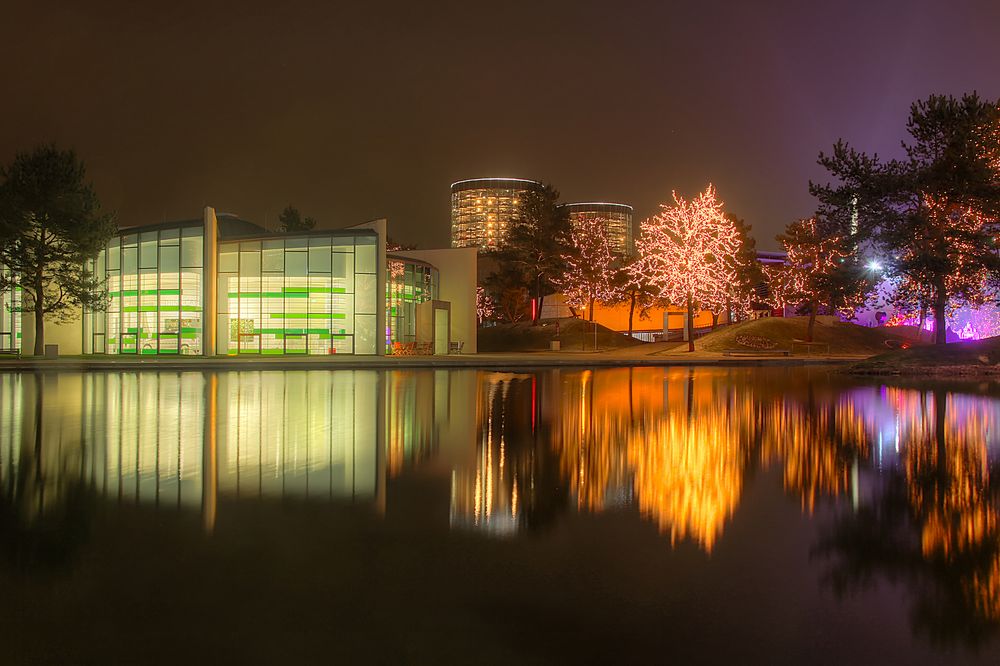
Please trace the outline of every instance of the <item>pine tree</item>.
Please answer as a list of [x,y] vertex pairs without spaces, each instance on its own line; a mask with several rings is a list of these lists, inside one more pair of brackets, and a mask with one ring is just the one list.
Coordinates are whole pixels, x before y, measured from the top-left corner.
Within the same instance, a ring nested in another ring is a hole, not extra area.
[[23,308],[34,313],[35,338],[34,355],[42,355],[44,351],[44,325],[46,316],[63,322],[75,318],[81,306],[94,310],[105,309],[106,300],[101,281],[87,269],[88,262],[96,257],[118,230],[113,215],[102,213],[98,199],[91,184],[87,182],[85,168],[72,151],[62,151],[50,145],[37,148],[29,153],[18,153],[11,164],[0,172],[0,264],[9,270],[0,274],[0,291],[19,285],[24,296]]
[[819,162],[840,182],[834,185],[810,184],[810,189],[820,202],[822,213],[837,214],[853,204],[862,241],[869,243],[886,269],[886,274],[915,286],[913,292],[927,294],[934,313],[936,343],[946,343],[946,317],[949,307],[983,302],[1000,273],[1000,257],[997,252],[1000,211],[1000,109],[997,102],[982,100],[974,92],[959,99],[936,95],[912,105],[907,130],[914,141],[903,144],[908,158],[885,162],[852,149],[841,140],[829,156],[821,154]]

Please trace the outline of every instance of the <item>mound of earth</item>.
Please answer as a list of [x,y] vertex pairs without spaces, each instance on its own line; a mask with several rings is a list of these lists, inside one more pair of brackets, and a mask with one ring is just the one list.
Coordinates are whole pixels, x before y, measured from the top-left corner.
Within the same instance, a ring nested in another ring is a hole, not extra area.
[[946,345],[928,345],[881,354],[852,365],[849,371],[856,374],[933,375],[940,377],[1000,375],[1000,336],[977,341],[950,343]]
[[[715,352],[721,352],[732,349],[758,350],[775,349],[792,349],[793,341],[805,339],[808,325],[808,317],[778,317],[752,320],[737,323],[707,334],[696,341],[696,349]],[[887,328],[871,328],[839,321],[833,317],[818,317],[815,323],[813,341],[828,344],[830,355],[871,355],[916,344],[911,337],[899,334]]]
[[[536,326],[529,321],[512,324],[502,324],[478,329],[478,352],[539,351],[548,351],[553,340],[559,339],[562,351],[592,351],[594,347],[594,323],[574,318],[541,320]],[[645,343],[608,329],[597,324],[597,349],[616,349]]]

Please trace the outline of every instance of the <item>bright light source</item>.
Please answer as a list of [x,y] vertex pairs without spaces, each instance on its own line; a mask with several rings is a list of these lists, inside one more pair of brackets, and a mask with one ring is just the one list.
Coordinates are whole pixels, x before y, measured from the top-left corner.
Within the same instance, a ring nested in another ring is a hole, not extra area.
[[876,260],[872,260],[867,264],[868,269],[874,272],[878,272],[882,271],[883,267],[881,263]]

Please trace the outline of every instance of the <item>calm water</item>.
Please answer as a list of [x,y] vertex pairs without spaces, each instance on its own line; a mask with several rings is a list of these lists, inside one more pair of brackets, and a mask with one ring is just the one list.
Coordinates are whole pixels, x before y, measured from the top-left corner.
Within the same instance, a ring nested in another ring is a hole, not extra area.
[[519,663],[802,663],[999,663],[1000,641],[1000,400],[983,387],[955,391],[856,382],[825,370],[705,369],[546,370],[524,375],[481,371],[0,374],[0,633],[5,663]]

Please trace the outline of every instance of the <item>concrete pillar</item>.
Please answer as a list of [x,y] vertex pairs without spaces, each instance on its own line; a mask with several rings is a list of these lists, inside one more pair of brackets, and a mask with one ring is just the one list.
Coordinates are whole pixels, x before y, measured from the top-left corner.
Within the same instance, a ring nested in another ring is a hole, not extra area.
[[218,222],[215,210],[211,207],[204,207],[203,265],[202,286],[203,290],[202,299],[202,356],[212,356],[216,355],[218,326],[217,299]]

